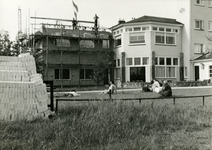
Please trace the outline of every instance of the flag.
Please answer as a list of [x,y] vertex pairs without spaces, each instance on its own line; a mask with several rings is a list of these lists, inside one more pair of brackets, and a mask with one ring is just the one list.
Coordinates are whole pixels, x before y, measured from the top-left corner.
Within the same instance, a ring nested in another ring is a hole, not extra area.
[[73,1],[73,6],[75,10],[74,11],[74,15],[77,20],[77,17],[78,7],[74,2],[73,0],[72,3]]

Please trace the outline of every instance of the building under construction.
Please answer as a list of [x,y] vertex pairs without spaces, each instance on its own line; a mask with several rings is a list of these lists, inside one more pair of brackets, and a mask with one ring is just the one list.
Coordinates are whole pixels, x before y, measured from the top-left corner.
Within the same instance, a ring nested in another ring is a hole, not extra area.
[[[76,20],[72,20],[72,25],[53,24],[49,24],[45,23],[40,24],[40,28],[32,35],[33,43],[32,45],[34,50],[40,49],[42,52],[42,56],[44,64],[44,68],[43,75],[44,80],[54,80],[54,86],[63,87],[83,86],[87,86],[101,84],[108,84],[108,80],[113,80],[114,75],[113,70],[113,60],[114,56],[113,51],[113,39],[110,31],[104,30],[100,30],[93,21],[93,28],[89,28],[84,26],[78,26]],[[100,65],[100,64],[108,63],[104,73],[104,78],[97,81],[95,78],[96,75],[94,70],[99,69],[98,67],[105,67]]]

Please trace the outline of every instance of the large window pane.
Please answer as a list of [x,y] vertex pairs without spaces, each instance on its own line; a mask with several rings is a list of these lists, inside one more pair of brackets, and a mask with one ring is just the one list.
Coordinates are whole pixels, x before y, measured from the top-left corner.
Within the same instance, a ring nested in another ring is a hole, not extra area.
[[70,79],[70,73],[69,69],[63,69],[63,79]]
[[164,58],[159,58],[159,65],[165,65],[165,63]]
[[117,66],[120,66],[120,59],[117,59]]
[[80,79],[85,79],[85,76],[84,69],[80,69]]
[[137,43],[145,43],[145,37],[144,33],[131,33],[129,38],[130,40],[130,44]]
[[184,67],[184,77],[187,77],[187,67]]
[[145,67],[130,67],[130,81],[141,81],[141,80],[145,82]]
[[175,44],[175,34],[171,33],[167,33],[166,36],[166,44]]
[[91,69],[85,69],[85,78],[88,79],[92,79],[93,77],[93,70]]
[[[70,79],[70,70],[68,69],[62,69],[63,73],[62,71],[61,73],[61,69],[55,69],[55,79],[65,79]],[[61,74],[62,72],[62,78],[61,78]]]
[[93,79],[93,69],[80,69],[80,79]]
[[178,65],[178,58],[173,58],[173,65]]
[[155,36],[156,40],[155,38],[156,43],[165,43],[164,38],[165,40],[165,33],[159,33],[157,32]]
[[56,41],[55,45],[59,46],[68,47],[70,46],[70,41],[67,39],[56,39]]
[[195,20],[195,29],[204,29],[204,24],[203,20]]
[[203,44],[194,44],[194,53],[203,53]]
[[166,58],[166,65],[171,65],[171,58]]
[[102,42],[103,48],[109,48],[109,40],[103,40]]
[[134,65],[141,65],[141,59],[139,58],[134,58]]
[[143,57],[143,65],[148,65],[149,63],[149,57]]
[[175,67],[166,67],[166,77],[175,77]]
[[158,65],[158,57],[155,57],[155,65]]
[[140,31],[141,29],[141,27],[134,27],[134,31]]
[[80,40],[80,47],[87,48],[94,48],[94,42],[90,40]]
[[165,67],[160,66],[156,66],[156,72],[155,70],[156,76],[157,77],[165,77]]
[[132,58],[126,58],[126,65],[132,65]]
[[59,69],[55,69],[55,79],[60,79],[60,73]]
[[120,68],[116,68],[115,71],[115,75],[116,79],[119,78],[120,78]]

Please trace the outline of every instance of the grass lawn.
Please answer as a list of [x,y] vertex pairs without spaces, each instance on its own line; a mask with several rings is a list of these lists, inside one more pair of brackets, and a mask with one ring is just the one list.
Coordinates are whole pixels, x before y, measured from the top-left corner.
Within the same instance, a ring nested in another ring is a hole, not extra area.
[[[152,98],[159,97],[160,97],[160,95],[156,93],[150,92],[144,92],[140,90],[137,90],[133,91],[120,91],[116,94],[112,94],[112,99],[116,99],[118,100],[124,98],[124,99],[131,98],[149,98],[154,97]],[[190,88],[184,89],[173,89],[172,91],[174,96],[184,96],[207,95],[212,94],[212,88]],[[106,94],[99,94],[102,92],[94,92],[84,93],[82,92],[80,97],[69,97],[72,99],[108,99],[110,95]],[[192,106],[196,107],[197,106],[202,105],[202,98],[200,97],[198,98],[193,98],[179,99],[181,98],[176,99],[176,104],[181,105],[187,105],[191,107]],[[159,100],[147,101],[145,100],[140,103],[143,104],[148,104],[154,102],[159,105],[172,104],[173,104],[173,100],[172,99],[168,99],[166,100],[163,99]],[[89,103],[87,102],[59,102],[59,109],[65,107],[75,104],[80,104]],[[205,100],[205,104],[207,107],[212,99],[212,97],[206,97]],[[130,101],[126,101],[126,103],[130,103],[139,104],[139,102],[138,100],[132,101],[134,100],[128,100]],[[63,97],[64,93],[59,93],[55,94],[55,96],[56,98]],[[91,103],[96,103],[94,102],[88,102]]]
[[[15,149],[19,150],[26,149],[32,149],[39,150],[46,149],[57,150],[61,149],[92,150],[136,150],[138,149],[145,150],[210,150],[211,136],[211,97],[205,99],[205,106],[202,106],[202,98],[188,99],[182,99],[176,100],[176,105],[170,100],[142,101],[140,105],[137,101],[121,101],[120,98],[145,97],[156,97],[160,95],[153,93],[146,93],[139,91],[126,91],[113,95],[112,97],[118,100],[111,102],[107,101],[91,102],[60,102],[59,113],[49,120],[37,119],[30,121],[20,121],[8,122],[0,121],[0,149]],[[173,95],[202,95],[211,93],[212,89],[205,88],[207,89],[179,89],[173,90]],[[80,98],[85,98],[89,99],[98,98],[108,98],[108,95],[96,93],[82,93]]]

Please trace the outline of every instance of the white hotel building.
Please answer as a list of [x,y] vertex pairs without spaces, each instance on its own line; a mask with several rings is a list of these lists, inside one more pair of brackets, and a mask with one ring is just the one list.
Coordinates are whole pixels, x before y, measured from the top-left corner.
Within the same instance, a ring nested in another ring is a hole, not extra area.
[[[198,80],[211,79],[212,75],[212,58],[210,53],[208,52],[211,48],[207,40],[206,36],[212,34],[212,0],[174,0],[173,3],[176,3],[176,8],[180,11],[169,12],[169,17],[157,17],[157,15],[151,16],[144,16],[127,22],[123,21],[119,21],[119,23],[111,28],[115,42],[115,47],[114,47],[116,67],[115,68],[115,79],[116,83],[131,81],[138,81],[140,80],[148,82],[155,78],[161,80],[165,79],[174,80]],[[166,2],[157,9],[161,7],[165,8]],[[166,14],[161,15],[166,16]]]

